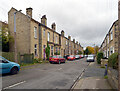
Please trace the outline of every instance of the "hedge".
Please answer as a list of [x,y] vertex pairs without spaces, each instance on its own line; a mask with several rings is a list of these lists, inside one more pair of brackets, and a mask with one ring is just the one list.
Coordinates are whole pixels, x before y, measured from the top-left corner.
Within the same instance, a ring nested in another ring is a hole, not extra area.
[[116,69],[118,68],[118,53],[114,53],[111,55],[110,56],[108,59],[108,66],[113,68]]
[[101,64],[101,60],[103,57],[103,53],[102,52],[98,52],[97,55],[97,63],[100,64]]

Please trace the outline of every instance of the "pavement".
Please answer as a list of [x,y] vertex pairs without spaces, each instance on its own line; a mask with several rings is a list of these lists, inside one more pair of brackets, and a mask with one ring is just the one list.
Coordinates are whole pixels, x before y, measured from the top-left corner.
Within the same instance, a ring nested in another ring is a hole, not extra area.
[[84,89],[82,90],[87,89],[93,90],[94,89],[102,90],[103,88],[103,91],[105,90],[106,91],[106,90],[111,91],[113,91],[107,80],[107,79],[104,78],[104,74],[105,70],[104,68],[100,68],[100,64],[99,66],[96,62],[91,62],[84,72],[78,80],[77,82],[76,80],[76,83],[73,87],[72,89],[76,90],[77,89]]
[[18,89],[70,89],[81,74],[82,74],[83,70],[87,68],[89,63],[88,62],[87,63],[85,58],[81,59],[73,61],[67,61],[66,63],[58,64],[52,64],[48,63],[44,64],[39,64],[30,66],[22,67],[19,73],[15,75],[6,75],[2,76],[2,89],[13,89],[11,90]]

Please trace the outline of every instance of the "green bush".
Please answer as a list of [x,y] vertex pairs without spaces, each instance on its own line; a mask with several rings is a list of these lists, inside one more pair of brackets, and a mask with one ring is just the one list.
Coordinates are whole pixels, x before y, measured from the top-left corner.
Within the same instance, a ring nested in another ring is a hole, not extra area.
[[35,58],[34,61],[34,63],[41,63],[42,59],[40,58]]
[[47,48],[46,46],[45,51],[47,59],[48,60],[49,60],[50,52],[50,48],[48,42],[47,44]]
[[101,64],[101,60],[103,57],[103,53],[102,52],[98,52],[97,55],[97,63],[100,64]]
[[57,55],[60,55],[60,52],[56,52],[53,54]]
[[34,60],[34,63],[38,63],[38,59],[36,57]]
[[108,65],[109,67],[113,67],[115,69],[119,68],[118,67],[118,53],[113,53],[108,59]]

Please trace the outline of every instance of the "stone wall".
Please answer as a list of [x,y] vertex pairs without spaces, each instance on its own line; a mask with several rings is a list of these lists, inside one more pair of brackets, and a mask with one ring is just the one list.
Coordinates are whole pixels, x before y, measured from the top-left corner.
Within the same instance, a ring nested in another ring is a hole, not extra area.
[[118,89],[118,71],[114,69],[110,68],[108,70],[108,81],[112,87],[114,89]]
[[[23,54],[28,53],[30,53],[30,18],[23,14],[19,12],[17,12],[16,15],[16,40],[17,48],[17,52],[19,52]],[[13,36],[14,39],[14,12],[18,11],[17,10],[13,8],[8,12],[8,26],[9,24],[8,29],[10,31],[10,35]],[[14,43],[10,43],[10,52],[14,52]]]

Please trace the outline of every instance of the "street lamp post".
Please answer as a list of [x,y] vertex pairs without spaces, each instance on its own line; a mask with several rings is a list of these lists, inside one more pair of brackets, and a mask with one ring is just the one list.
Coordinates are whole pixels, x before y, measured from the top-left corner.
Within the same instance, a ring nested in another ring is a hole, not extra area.
[[23,10],[19,10],[19,11],[14,12],[14,39],[15,43],[14,41],[15,53],[15,62],[18,63],[17,57],[17,53],[16,42],[16,14],[17,12],[21,12]]

